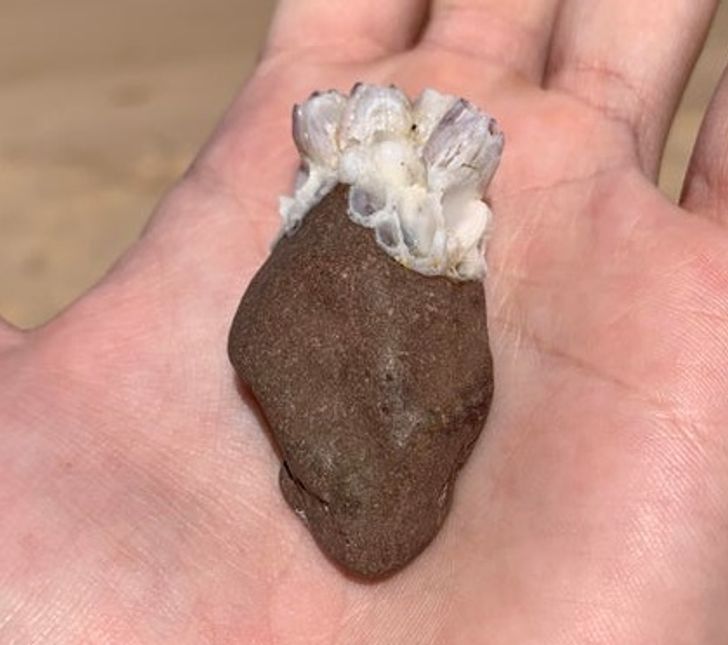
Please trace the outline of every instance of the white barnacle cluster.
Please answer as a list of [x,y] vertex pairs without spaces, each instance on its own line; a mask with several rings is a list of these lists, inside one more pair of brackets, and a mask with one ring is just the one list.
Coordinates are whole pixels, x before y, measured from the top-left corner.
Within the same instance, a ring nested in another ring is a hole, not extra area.
[[406,267],[427,275],[444,275],[458,280],[480,279],[485,271],[483,247],[491,219],[491,211],[481,199],[499,163],[504,141],[495,121],[465,100],[426,89],[414,103],[398,88],[357,84],[348,97],[337,91],[315,93],[304,103],[293,108],[293,136],[303,161],[294,196],[280,198],[284,233],[291,234],[308,211],[339,183],[349,184],[349,217],[358,224],[373,229],[379,246]]

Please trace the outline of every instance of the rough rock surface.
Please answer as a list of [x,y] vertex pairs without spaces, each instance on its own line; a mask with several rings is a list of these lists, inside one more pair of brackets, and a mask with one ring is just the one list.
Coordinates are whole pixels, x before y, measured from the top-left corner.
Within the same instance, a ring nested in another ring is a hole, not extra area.
[[484,425],[492,396],[493,376],[487,336],[484,293],[480,282],[457,282],[441,277],[426,277],[400,265],[377,246],[372,232],[354,223],[346,216],[348,187],[340,185],[306,216],[296,234],[281,239],[246,291],[236,314],[229,338],[229,356],[240,378],[248,384],[262,409],[285,460],[280,471],[280,484],[286,501],[306,523],[323,551],[350,571],[370,578],[391,573],[418,555],[435,536],[449,509],[455,478]]

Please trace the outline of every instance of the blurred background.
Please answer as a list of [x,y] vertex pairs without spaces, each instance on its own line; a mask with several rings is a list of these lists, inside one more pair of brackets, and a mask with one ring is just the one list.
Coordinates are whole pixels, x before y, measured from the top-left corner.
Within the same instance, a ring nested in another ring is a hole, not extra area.
[[[183,171],[252,67],[274,5],[274,0],[32,0],[2,0],[0,11],[0,313],[19,327],[31,327],[46,321],[98,279],[138,235],[160,194]],[[674,199],[679,192],[682,176],[704,109],[725,63],[728,46],[728,6],[722,4],[711,37],[688,89],[672,132],[661,178],[662,189]]]

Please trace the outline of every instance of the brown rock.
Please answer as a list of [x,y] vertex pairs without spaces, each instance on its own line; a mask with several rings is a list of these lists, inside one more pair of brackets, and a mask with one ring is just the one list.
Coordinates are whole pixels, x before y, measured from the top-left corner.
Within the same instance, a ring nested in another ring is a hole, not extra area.
[[423,276],[400,265],[377,246],[372,231],[351,222],[346,213],[348,188],[340,185],[306,216],[296,234],[281,239],[248,288],[235,317],[229,340],[229,356],[240,378],[251,387],[285,459],[280,471],[280,484],[286,501],[304,520],[321,548],[334,560],[353,572],[369,577],[389,574],[419,554],[436,534],[449,509],[455,478],[483,427],[492,397],[493,375],[487,336],[484,293],[481,283]]

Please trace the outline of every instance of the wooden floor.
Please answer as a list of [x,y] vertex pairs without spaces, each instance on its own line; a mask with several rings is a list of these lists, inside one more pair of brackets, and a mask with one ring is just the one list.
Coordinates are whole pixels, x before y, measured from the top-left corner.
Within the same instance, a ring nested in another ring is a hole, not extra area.
[[[0,314],[21,327],[34,326],[48,319],[94,281],[137,235],[162,191],[181,173],[253,64],[273,4],[271,0],[130,0],[119,2],[108,0],[2,0],[0,7],[0,303]],[[696,74],[687,93],[668,148],[662,183],[668,193],[675,196],[704,107],[726,60],[728,45],[728,8],[724,5]]]

